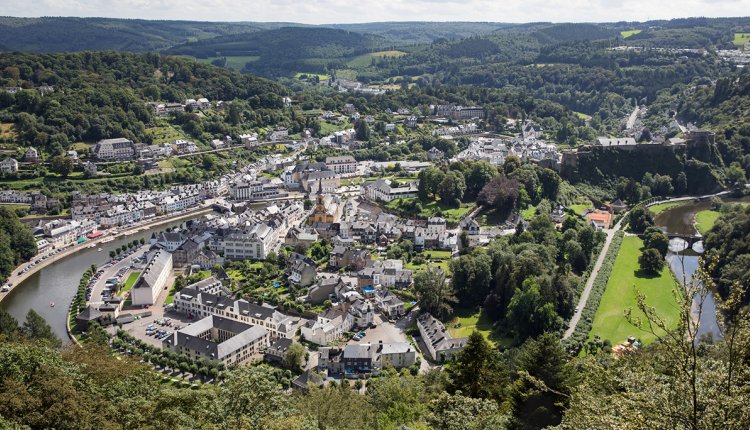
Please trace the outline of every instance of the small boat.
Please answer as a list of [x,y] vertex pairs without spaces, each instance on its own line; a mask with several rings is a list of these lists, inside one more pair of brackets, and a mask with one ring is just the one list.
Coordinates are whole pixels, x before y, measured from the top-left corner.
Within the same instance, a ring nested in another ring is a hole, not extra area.
[[97,250],[98,252],[102,252],[102,248],[98,248]]
[[55,305],[55,303],[54,302],[50,302],[50,307],[54,307]]

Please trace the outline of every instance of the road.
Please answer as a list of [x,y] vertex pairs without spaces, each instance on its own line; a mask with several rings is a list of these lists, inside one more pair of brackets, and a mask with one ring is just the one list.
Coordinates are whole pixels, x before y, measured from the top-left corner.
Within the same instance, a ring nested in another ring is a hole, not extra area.
[[593,269],[588,279],[584,290],[582,293],[574,315],[570,320],[568,329],[565,332],[563,336],[563,340],[568,338],[573,334],[580,319],[589,297],[595,281],[604,262],[614,235],[621,227],[621,219],[613,229],[605,230],[607,237]]
[[638,116],[640,109],[637,105],[630,115],[627,121],[626,126],[626,130],[628,130],[632,129]]

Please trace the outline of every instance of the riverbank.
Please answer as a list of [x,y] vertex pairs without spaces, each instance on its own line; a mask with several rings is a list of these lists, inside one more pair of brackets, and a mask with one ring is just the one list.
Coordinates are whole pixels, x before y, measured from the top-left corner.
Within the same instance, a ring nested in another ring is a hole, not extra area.
[[[26,262],[15,268],[9,277],[6,282],[12,283],[13,287],[7,292],[0,293],[0,303],[18,289],[23,282],[43,269],[53,264],[61,261],[78,253],[99,245],[109,243],[112,238],[121,239],[137,234],[141,231],[190,218],[194,218],[212,212],[212,208],[210,206],[199,208],[191,211],[182,213],[176,216],[168,217],[155,218],[145,223],[132,226],[118,232],[111,233],[99,238],[73,246],[61,253],[42,261],[26,272],[18,274],[30,263]],[[35,256],[32,261],[37,258]]]

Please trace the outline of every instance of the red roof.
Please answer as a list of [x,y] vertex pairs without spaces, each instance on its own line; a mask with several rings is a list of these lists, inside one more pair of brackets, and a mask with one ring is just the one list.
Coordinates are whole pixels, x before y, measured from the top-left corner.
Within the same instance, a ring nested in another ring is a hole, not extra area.
[[92,239],[99,237],[105,234],[103,233],[105,232],[97,231],[92,233],[91,232],[88,236],[87,234],[87,238]]

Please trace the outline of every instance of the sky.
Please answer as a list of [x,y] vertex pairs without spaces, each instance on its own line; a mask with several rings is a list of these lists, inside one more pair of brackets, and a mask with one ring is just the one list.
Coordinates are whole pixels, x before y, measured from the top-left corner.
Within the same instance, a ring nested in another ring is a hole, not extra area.
[[41,16],[68,16],[213,21],[242,21],[291,22],[315,24],[352,23],[390,21],[441,21],[528,22],[546,21],[557,22],[593,22],[640,21],[700,16],[714,17],[750,15],[750,0],[361,0],[103,0],[0,0],[0,16],[36,17]]

